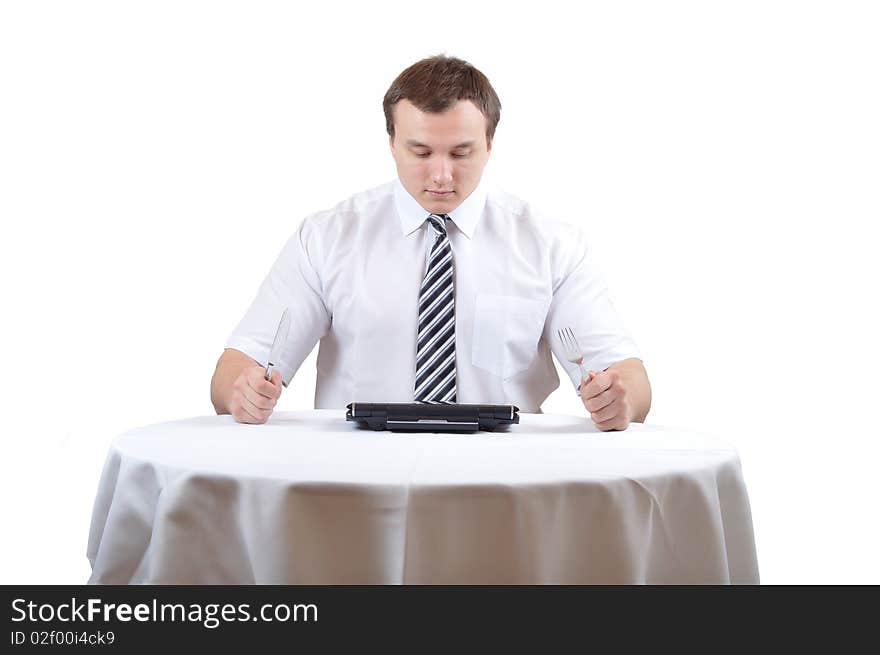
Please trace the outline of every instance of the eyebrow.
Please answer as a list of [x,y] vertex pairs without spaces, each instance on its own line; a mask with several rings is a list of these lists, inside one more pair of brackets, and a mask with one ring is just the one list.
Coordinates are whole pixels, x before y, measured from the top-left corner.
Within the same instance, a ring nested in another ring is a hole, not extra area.
[[[405,144],[409,147],[419,147],[430,148],[430,146],[424,144],[412,139],[408,139]],[[463,142],[453,146],[453,149],[471,147],[475,144],[475,141],[471,140],[469,141]]]

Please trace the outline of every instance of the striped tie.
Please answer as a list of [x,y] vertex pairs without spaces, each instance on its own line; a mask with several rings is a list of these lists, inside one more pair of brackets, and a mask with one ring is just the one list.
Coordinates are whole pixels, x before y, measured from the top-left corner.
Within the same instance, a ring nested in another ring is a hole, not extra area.
[[426,219],[437,235],[432,247],[425,277],[421,285],[419,297],[419,315],[414,400],[424,402],[456,403],[455,330],[453,265],[451,245],[447,235],[445,222],[449,217],[444,214],[432,214]]

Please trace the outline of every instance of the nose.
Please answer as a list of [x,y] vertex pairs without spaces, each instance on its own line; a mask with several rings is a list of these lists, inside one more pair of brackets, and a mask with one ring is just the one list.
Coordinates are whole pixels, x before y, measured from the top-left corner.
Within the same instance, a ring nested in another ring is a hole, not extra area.
[[437,187],[444,188],[450,185],[453,179],[452,170],[453,163],[446,157],[438,157],[433,166],[431,172],[432,181]]

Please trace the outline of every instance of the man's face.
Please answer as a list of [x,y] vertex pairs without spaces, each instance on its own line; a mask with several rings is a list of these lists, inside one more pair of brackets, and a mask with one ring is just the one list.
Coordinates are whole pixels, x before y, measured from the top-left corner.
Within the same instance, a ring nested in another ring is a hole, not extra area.
[[402,185],[426,211],[439,214],[448,213],[460,205],[478,185],[491,150],[491,143],[486,141],[486,120],[481,111],[470,101],[459,101],[443,113],[424,113],[407,100],[403,99],[394,106],[394,135],[390,140],[391,149]]

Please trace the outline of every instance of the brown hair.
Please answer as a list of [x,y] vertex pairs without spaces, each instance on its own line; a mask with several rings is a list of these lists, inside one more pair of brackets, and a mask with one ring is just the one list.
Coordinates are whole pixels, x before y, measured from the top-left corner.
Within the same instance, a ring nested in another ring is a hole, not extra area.
[[486,118],[486,132],[487,142],[491,142],[500,117],[501,104],[498,97],[486,76],[466,61],[444,55],[437,55],[419,61],[404,70],[393,82],[383,98],[383,107],[388,135],[394,137],[393,105],[405,98],[423,112],[440,113],[448,109],[459,100],[470,100],[477,106]]

